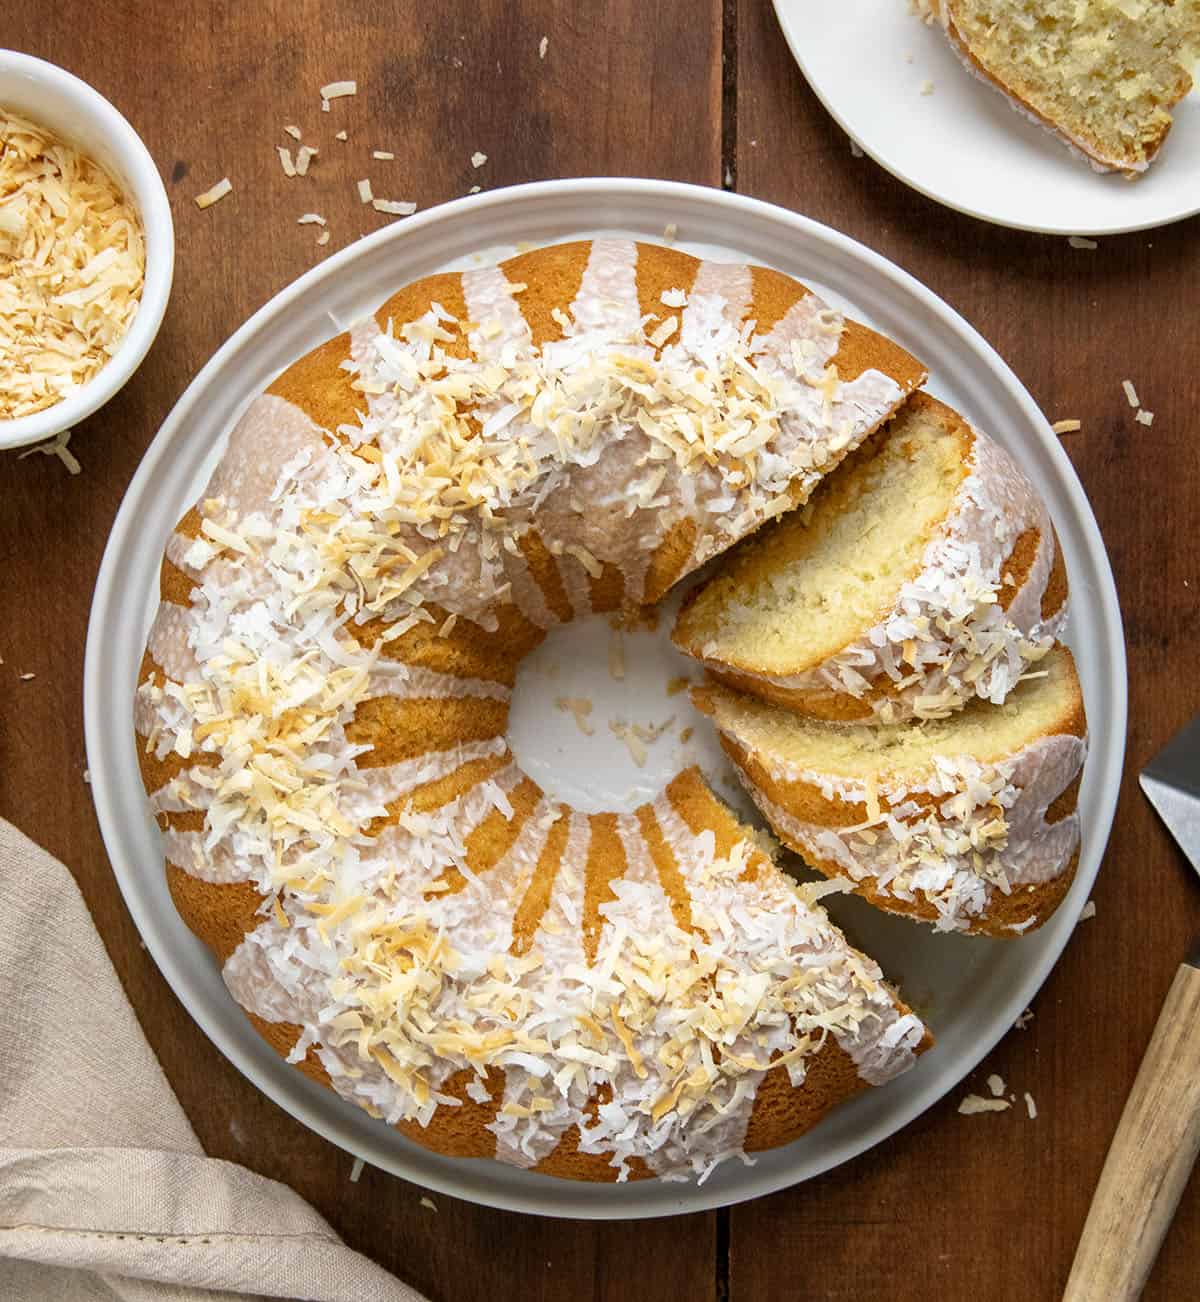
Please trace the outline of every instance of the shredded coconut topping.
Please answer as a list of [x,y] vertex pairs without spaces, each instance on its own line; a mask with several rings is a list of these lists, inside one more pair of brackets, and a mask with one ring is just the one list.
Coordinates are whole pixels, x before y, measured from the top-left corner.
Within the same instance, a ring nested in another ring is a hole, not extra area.
[[0,109],[0,421],[19,418],[49,408],[82,387],[109,362],[132,323],[142,295],[145,265],[144,237],[134,208],[103,168],[41,127]]

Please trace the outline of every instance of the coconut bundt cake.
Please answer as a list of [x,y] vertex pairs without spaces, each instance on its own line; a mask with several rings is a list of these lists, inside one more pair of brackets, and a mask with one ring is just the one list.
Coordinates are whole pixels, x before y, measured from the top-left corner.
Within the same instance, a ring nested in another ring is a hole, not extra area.
[[1193,0],[971,0],[916,0],[916,6],[929,22],[937,22],[968,69],[1003,93],[1016,110],[1050,130],[1098,171],[1118,171],[1135,178],[1148,168],[1163,144],[1172,125],[1171,110],[1192,90],[1192,67],[1200,50],[1200,4]]
[[505,739],[516,666],[551,628],[578,615],[651,603],[708,558],[799,503],[922,383],[924,368],[901,349],[841,315],[787,276],[616,239],[538,249],[497,266],[427,277],[394,294],[376,314],[290,365],[244,413],[204,494],[170,539],[136,699],[139,754],[152,808],[164,829],[167,881],[182,917],[218,957],[228,987],[261,1035],[303,1071],[432,1149],[588,1180],[705,1174],[721,1159],[788,1142],[855,1090],[901,1073],[930,1041],[923,1025],[823,913],[816,886],[798,889],[691,769],[635,811],[582,812],[552,798],[521,772]]
[[803,511],[792,512],[738,548],[715,576],[689,593],[672,635],[678,648],[701,661],[727,684],[817,718],[942,718],[977,696],[999,703],[1054,642],[1066,615],[1067,581],[1051,521],[1037,493],[1009,455],[945,405],[920,392],[870,441],[822,484]]
[[934,923],[936,928],[1011,937],[1043,924],[1066,895],[1078,862],[1079,826],[1076,804],[1087,737],[1082,696],[1071,652],[1056,646],[999,706],[978,699],[945,719],[889,724],[861,724],[814,720],[715,685],[693,689],[695,703],[712,717],[741,780],[781,840],[827,877],[850,878],[856,891],[878,907]]

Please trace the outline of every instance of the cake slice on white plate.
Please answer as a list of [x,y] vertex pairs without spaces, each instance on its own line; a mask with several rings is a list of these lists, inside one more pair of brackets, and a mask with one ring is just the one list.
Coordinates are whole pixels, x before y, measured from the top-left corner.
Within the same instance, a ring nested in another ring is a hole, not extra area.
[[1048,128],[1098,171],[1120,171],[1133,179],[1145,171],[1158,153],[1172,125],[1171,111],[1192,89],[1191,67],[1200,51],[1200,0],[912,0],[912,5],[929,23],[938,22],[967,67],[1007,96],[1014,108]]

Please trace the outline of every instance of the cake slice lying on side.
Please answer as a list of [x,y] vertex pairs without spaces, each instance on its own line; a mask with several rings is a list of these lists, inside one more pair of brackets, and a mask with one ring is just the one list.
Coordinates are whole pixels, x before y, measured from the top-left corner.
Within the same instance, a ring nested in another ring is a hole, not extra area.
[[1051,646],[1065,615],[1066,577],[1047,512],[1031,485],[1006,452],[943,404],[919,392],[887,426],[822,483],[808,505],[744,542],[716,576],[693,592],[682,608],[672,636],[679,649],[700,660],[725,683],[814,717],[835,719],[941,717],[977,696],[1000,703],[1025,671]]
[[713,684],[693,689],[695,705],[712,716],[739,777],[781,840],[827,877],[848,877],[857,893],[882,909],[932,922],[936,928],[1011,937],[1043,924],[1065,896],[1077,867],[1079,840],[1077,794],[1087,744],[1084,705],[1072,655],[1057,646],[999,707],[978,700],[946,720],[891,725],[838,723],[808,719]]
[[1192,90],[1191,66],[1200,47],[1200,4],[1192,0],[923,0],[917,4],[929,21],[939,21],[956,51],[972,71],[1007,95],[1014,108],[1047,127],[1100,171],[1121,171],[1132,177],[1144,172],[1160,149],[1172,125],[1171,110]]

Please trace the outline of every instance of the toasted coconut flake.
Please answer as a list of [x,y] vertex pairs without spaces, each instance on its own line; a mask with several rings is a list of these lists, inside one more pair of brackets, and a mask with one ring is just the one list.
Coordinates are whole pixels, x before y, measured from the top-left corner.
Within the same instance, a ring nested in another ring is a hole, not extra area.
[[438,1208],[432,1199],[427,1196],[422,1196],[420,1199],[420,1205],[424,1208],[435,1213],[438,1213]]
[[32,672],[24,672],[19,675],[20,681],[31,681],[37,676]]
[[317,156],[319,152],[317,148],[303,144],[297,152],[295,166],[296,175],[303,177],[307,174],[311,160]]
[[296,223],[302,225],[314,224],[324,227],[326,224],[326,220],[322,215],[312,212],[301,214]]
[[390,161],[395,159],[394,152],[379,150],[375,150],[371,152],[373,159],[384,161]]
[[295,125],[284,125],[283,131],[297,141],[301,141],[302,135],[300,128]]
[[1026,1091],[1023,1096],[1027,1111],[1028,1117],[1031,1120],[1036,1119],[1038,1115],[1038,1110],[1031,1093]]
[[381,199],[372,199],[372,206],[377,211],[391,215],[404,216],[412,215],[417,209],[417,203],[409,201],[393,201]]
[[344,80],[328,83],[320,88],[320,95],[326,107],[331,100],[357,95],[357,82],[353,80]]
[[1052,427],[1053,432],[1059,435],[1069,433],[1078,432],[1082,427],[1081,421],[1077,419],[1064,419],[1054,423]]
[[544,60],[548,51],[549,39],[547,35],[543,35],[540,39],[538,49],[539,59]]
[[346,130],[341,130],[335,134],[335,139],[342,142],[346,142],[348,139],[348,134]]
[[363,1159],[359,1158],[355,1158],[350,1171],[349,1181],[356,1184],[359,1180],[365,1164]]
[[1085,904],[1080,913],[1079,920],[1081,922],[1095,917],[1097,912],[1094,900],[1089,899]]
[[1098,249],[1098,244],[1095,240],[1076,235],[1068,236],[1068,242],[1071,248],[1079,250],[1094,250]]
[[935,88],[933,80],[927,79],[922,82],[920,89],[920,94],[923,96],[930,96],[934,91]]
[[472,155],[470,160],[472,167],[477,169],[484,165],[488,160],[488,156],[484,153],[480,151],[476,151]]
[[372,203],[373,195],[371,183],[368,177],[357,181],[357,190],[360,202],[363,204]]
[[1135,409],[1140,406],[1140,401],[1136,390],[1132,381],[1128,379],[1122,380],[1122,387],[1127,400],[1130,407]]
[[620,628],[610,630],[610,635],[608,655],[608,665],[610,676],[615,680],[620,681],[625,678],[626,669],[623,638]]
[[994,1073],[989,1075],[986,1082],[990,1092],[993,1097],[1002,1097],[1005,1091],[1005,1083],[1002,1077]]
[[1152,425],[1154,418],[1154,412],[1144,409],[1139,409],[1135,415],[1135,421],[1140,424],[1147,426]]
[[968,1094],[960,1102],[956,1111],[963,1115],[975,1115],[988,1112],[1001,1112],[1009,1109],[1011,1105],[1007,1099],[1001,1098],[987,1098],[972,1094]]
[[593,708],[593,703],[589,698],[571,697],[559,697],[556,701],[556,708],[562,711],[571,713],[579,730],[585,735],[590,736],[594,734],[594,728],[588,717],[591,713]]
[[228,177],[224,177],[212,187],[195,198],[196,206],[203,210],[210,207],[232,192],[233,187]]
[[276,146],[276,151],[279,158],[282,169],[285,175],[290,178],[294,177],[297,173],[290,148],[280,146]]
[[669,245],[674,243],[678,233],[678,225],[673,221],[666,224],[664,228],[663,235],[664,241]]
[[1022,1030],[1027,1028],[1034,1018],[1034,1013],[1031,1008],[1027,1008],[1019,1015],[1014,1024],[1015,1029]]
[[142,296],[145,264],[144,242],[138,215],[111,176],[100,165],[36,124],[0,110],[0,422],[48,409],[86,384],[112,357],[133,320]]
[[18,454],[18,460],[39,453],[57,457],[72,476],[81,474],[82,466],[68,447],[71,436],[71,430],[64,430],[47,442],[36,445]]
[[326,229],[321,232],[316,241],[318,246],[323,246],[329,243],[330,239],[330,231]]

